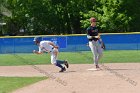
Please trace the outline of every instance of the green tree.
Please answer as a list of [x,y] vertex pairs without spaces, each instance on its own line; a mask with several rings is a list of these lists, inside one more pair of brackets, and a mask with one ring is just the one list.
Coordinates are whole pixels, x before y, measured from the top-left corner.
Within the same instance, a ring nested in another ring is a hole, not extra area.
[[12,12],[7,8],[8,6],[7,2],[9,1],[7,0],[1,0],[0,3],[0,35],[2,35],[6,33],[7,31],[8,30],[4,28],[7,28],[5,27],[7,22],[6,21],[10,18],[12,17]]
[[[102,32],[122,32],[135,31],[139,31],[139,24],[140,20],[139,18],[140,14],[139,9],[140,11],[140,4],[139,0],[88,0],[90,1],[82,0],[0,0],[0,5],[4,8],[0,10],[5,10],[6,12],[1,13],[2,17],[1,19],[5,21],[6,21],[7,25],[4,29],[4,33],[14,34],[15,33],[20,34],[19,31],[20,29],[24,29],[25,31],[24,35],[55,34],[78,34],[85,33],[85,29],[89,26],[89,18],[93,16],[94,17],[95,17],[99,20],[98,25],[98,26]],[[2,31],[0,34],[2,35]]]
[[[89,19],[90,17],[94,17],[98,19],[96,20],[100,20],[99,21],[98,25],[102,32],[107,32],[105,31],[112,32],[125,32],[129,30],[129,23],[131,20],[131,16],[129,16],[126,14],[126,10],[123,10],[121,9],[123,4],[122,0],[96,0],[96,1],[93,6],[93,9],[87,12],[82,12],[81,15],[83,15],[85,19]],[[89,26],[89,24],[88,20],[82,20],[81,23],[83,24],[82,27],[87,27],[88,24]]]
[[132,19],[129,23],[129,31],[135,31],[140,32],[140,25],[139,27],[140,23],[140,1],[138,0],[123,0],[123,5],[122,6],[124,7],[121,7],[121,11],[125,10],[126,11],[126,15],[129,16],[131,16]]

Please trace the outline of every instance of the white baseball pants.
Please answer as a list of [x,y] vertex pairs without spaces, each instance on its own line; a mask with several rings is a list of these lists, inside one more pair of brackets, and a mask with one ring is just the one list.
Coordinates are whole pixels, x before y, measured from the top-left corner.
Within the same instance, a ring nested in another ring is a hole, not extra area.
[[97,65],[98,65],[98,63],[100,59],[102,56],[103,48],[102,50],[101,45],[98,39],[97,41],[91,40],[93,41],[89,41],[89,46],[92,52],[93,56],[94,64]]

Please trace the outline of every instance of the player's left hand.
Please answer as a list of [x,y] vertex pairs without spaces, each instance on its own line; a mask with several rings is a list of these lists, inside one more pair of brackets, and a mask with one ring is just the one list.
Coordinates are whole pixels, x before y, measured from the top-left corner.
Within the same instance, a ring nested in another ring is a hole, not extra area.
[[95,38],[100,39],[100,35],[96,36],[93,36],[93,38]]

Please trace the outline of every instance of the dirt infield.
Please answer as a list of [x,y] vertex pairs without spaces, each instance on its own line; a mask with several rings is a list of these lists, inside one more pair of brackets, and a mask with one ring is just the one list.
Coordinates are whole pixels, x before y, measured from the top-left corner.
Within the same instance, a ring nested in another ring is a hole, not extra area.
[[97,71],[89,71],[86,69],[92,68],[93,65],[91,64],[76,64],[70,65],[70,67],[66,72],[62,73],[58,73],[58,70],[60,70],[52,65],[42,65],[24,66],[0,66],[0,76],[9,76],[16,77],[14,76],[21,77],[31,77],[35,76],[39,77],[41,76],[45,76],[49,77],[49,79],[41,81],[31,85],[24,87],[13,92],[11,93],[140,93],[140,63],[115,63],[111,64],[102,64],[100,65],[102,69],[103,70]]

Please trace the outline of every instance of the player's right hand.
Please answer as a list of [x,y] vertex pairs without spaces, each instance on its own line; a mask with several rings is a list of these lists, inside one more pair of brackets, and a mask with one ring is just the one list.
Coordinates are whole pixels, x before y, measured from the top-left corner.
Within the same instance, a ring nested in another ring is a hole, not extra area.
[[98,38],[99,39],[100,38],[99,34],[98,36],[94,36],[94,38]]

